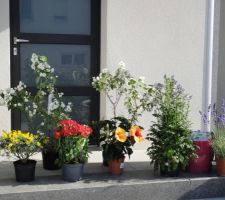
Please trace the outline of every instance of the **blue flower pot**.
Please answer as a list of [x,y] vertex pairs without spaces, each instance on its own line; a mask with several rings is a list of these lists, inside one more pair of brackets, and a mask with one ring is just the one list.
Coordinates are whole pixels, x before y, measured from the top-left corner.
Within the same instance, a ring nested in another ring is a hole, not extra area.
[[63,164],[62,171],[63,180],[70,182],[75,182],[81,180],[83,173],[83,164]]

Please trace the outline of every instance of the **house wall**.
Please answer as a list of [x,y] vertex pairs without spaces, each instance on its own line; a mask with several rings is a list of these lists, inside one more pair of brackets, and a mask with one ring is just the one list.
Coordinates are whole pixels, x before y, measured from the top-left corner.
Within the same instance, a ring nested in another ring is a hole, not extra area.
[[[9,0],[1,0],[0,5],[0,67],[1,71],[0,76],[0,89],[9,88],[10,86],[10,41],[9,20]],[[2,130],[10,130],[11,125],[10,120],[10,114],[9,110],[8,112],[6,107],[4,107],[0,106],[0,134]]]
[[222,101],[225,97],[225,55],[224,57],[225,53],[225,1],[220,1],[220,21],[219,40],[219,49],[218,60],[218,64],[217,83],[217,103],[221,105]]
[[[203,76],[205,26],[206,6],[206,0],[172,0],[168,1],[162,0],[102,0],[101,27],[101,68],[108,67],[111,71],[115,70],[119,61],[123,60],[126,64],[129,71],[137,77],[141,76],[145,76],[148,83],[163,82],[163,74],[174,75],[192,97],[190,118],[192,122],[192,128],[195,130],[200,128],[200,118],[198,111],[202,108],[204,84],[203,83]],[[9,12],[9,0],[1,0],[0,13],[0,64],[2,73],[0,73],[0,88],[6,88],[10,86],[10,51]],[[6,130],[10,129],[10,114],[5,107],[0,107],[0,130]],[[101,99],[101,118],[108,118],[112,115],[109,103],[102,94]],[[148,130],[151,120],[151,115],[147,112],[139,122]],[[127,113],[120,105],[119,109],[121,113]]]
[[[163,82],[163,74],[174,75],[177,80],[182,84],[188,94],[192,95],[190,118],[192,123],[192,130],[201,129],[201,122],[199,112],[202,108],[204,91],[204,54],[206,7],[206,0],[172,0],[168,1],[162,0],[102,0],[102,6],[101,61],[101,68],[107,67],[111,72],[115,70],[119,61],[123,60],[126,64],[128,70],[135,76],[145,76],[148,83]],[[103,98],[101,100],[101,118],[108,118],[112,116],[109,102]],[[140,122],[148,131],[152,115],[148,113],[143,116]],[[125,109],[121,106],[119,109],[121,113],[125,113]]]

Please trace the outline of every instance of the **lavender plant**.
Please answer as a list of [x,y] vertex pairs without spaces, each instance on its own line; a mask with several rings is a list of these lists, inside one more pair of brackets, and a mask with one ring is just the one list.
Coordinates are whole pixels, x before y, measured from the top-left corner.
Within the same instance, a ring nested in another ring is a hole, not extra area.
[[199,111],[203,121],[206,124],[210,124],[213,126],[212,129],[212,144],[213,150],[216,156],[217,157],[221,158],[225,158],[225,101],[223,98],[221,105],[217,106],[215,102],[214,104],[208,107],[207,113],[203,113],[200,111]]

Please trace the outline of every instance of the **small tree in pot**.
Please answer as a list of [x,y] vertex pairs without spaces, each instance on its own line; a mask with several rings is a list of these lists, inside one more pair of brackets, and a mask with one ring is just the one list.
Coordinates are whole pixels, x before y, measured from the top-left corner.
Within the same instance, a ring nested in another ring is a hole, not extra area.
[[71,108],[72,104],[68,103],[67,105],[63,103],[63,93],[58,92],[55,86],[58,77],[54,75],[54,69],[48,64],[48,60],[46,56],[36,55],[38,54],[32,54],[31,61],[31,69],[32,69],[36,79],[35,81],[37,90],[36,93],[32,94],[24,83],[20,81],[16,87],[0,91],[0,101],[8,107],[8,109],[15,111],[20,111],[25,117],[27,123],[27,127],[23,127],[23,131],[29,131],[40,135],[48,137],[48,143],[44,145],[42,153],[43,157],[43,167],[50,170],[54,169],[58,169],[58,166],[54,164],[56,157],[57,159],[58,154],[55,148],[55,141],[53,138],[53,132],[56,127],[59,120],[66,119],[70,117],[69,115],[72,110]]
[[189,101],[190,97],[184,93],[183,88],[177,83],[173,77],[168,77],[164,76],[164,84],[158,84],[155,86],[154,109],[153,115],[156,119],[156,120],[151,127],[147,139],[151,142],[151,146],[147,149],[147,153],[150,157],[151,161],[154,165],[154,169],[158,170],[159,166],[162,175],[167,175],[176,176],[181,168],[185,168],[187,165],[190,157],[194,156],[195,148],[191,140],[191,136],[190,123],[188,119],[189,107]]

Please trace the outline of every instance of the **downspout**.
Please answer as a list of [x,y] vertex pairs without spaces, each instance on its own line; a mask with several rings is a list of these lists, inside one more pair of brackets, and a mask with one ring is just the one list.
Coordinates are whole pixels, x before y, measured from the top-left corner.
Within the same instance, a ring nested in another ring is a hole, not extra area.
[[[208,107],[211,103],[212,97],[212,79],[213,59],[213,43],[214,23],[214,8],[215,4],[214,0],[207,0],[207,10],[206,25],[206,29],[205,48],[205,71],[204,86],[205,100],[203,104],[203,109],[208,116],[209,122],[211,117],[210,112],[207,112],[208,108]],[[202,124],[204,132],[205,131],[210,131],[211,127],[210,123]]]

